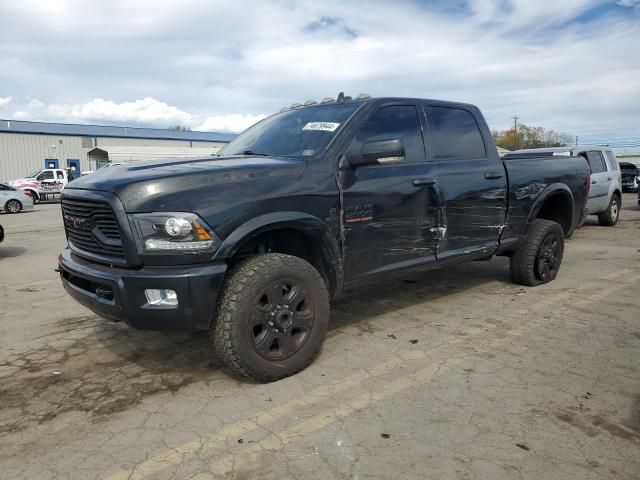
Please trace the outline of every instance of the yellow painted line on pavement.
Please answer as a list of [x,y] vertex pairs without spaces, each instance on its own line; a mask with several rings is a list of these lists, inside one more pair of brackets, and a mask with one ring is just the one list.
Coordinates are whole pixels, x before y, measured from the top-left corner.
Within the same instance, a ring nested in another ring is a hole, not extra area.
[[377,377],[407,361],[399,356],[350,376],[343,381],[335,384],[325,385],[315,389],[308,393],[265,411],[259,412],[251,418],[243,420],[224,426],[217,432],[206,438],[202,438],[191,441],[155,456],[139,464],[134,468],[117,472],[105,478],[105,480],[138,480],[154,474],[168,467],[181,463],[185,455],[206,451],[225,444],[229,438],[235,438],[285,416],[290,415],[293,408],[314,404],[323,398],[328,398],[337,393],[351,388],[368,378]]
[[[239,437],[262,426],[291,414],[293,408],[314,404],[321,398],[327,398],[336,393],[347,390],[357,385],[367,378],[378,377],[410,360],[425,358],[428,353],[418,350],[410,350],[373,367],[350,376],[341,382],[319,387],[306,394],[265,411],[259,412],[251,418],[223,426],[219,431],[207,437],[193,440],[161,453],[129,469],[122,470],[107,477],[103,480],[141,480],[174,465],[182,463],[185,457],[226,445],[229,439]],[[378,395],[388,396],[393,394],[398,387],[400,392],[413,384],[424,383],[432,377],[428,375],[421,381],[420,372],[424,375],[434,367],[430,366],[415,374],[399,378],[388,384],[376,393],[368,393],[304,422],[307,427],[292,427],[284,432],[295,432],[294,428],[308,428],[322,423],[318,418],[334,418],[330,423],[342,416],[341,412],[352,412],[360,407],[348,408],[355,402],[361,402],[365,397],[373,402]],[[529,313],[552,306],[559,301],[567,299],[577,291],[563,291],[551,293],[542,301],[526,309],[520,309],[519,313]],[[471,327],[466,332],[466,337],[454,339],[450,343],[454,344],[466,342],[469,338],[485,332],[487,328]],[[625,275],[635,270],[630,268],[611,273],[599,279],[601,281]],[[580,301],[580,303],[593,301],[593,298],[602,298],[615,288],[611,287],[604,291]],[[599,283],[592,281],[581,285],[582,288],[597,287]],[[244,450],[262,449],[262,442],[258,443]],[[505,338],[492,342],[492,347],[506,342]],[[519,335],[516,330],[511,332],[510,336]],[[281,438],[282,434],[276,437]]]
[[215,458],[210,469],[210,473],[204,474],[198,474],[189,478],[196,480],[211,478],[211,473],[218,475],[224,475],[233,471],[234,465],[239,464],[249,464],[266,450],[276,450],[300,437],[322,429],[338,420],[349,416],[355,412],[410,388],[427,383],[432,379],[441,367],[441,365],[430,365],[415,373],[400,377],[379,388],[374,392],[368,392],[346,401],[343,404],[298,423],[278,433],[274,433],[237,453],[227,453]]

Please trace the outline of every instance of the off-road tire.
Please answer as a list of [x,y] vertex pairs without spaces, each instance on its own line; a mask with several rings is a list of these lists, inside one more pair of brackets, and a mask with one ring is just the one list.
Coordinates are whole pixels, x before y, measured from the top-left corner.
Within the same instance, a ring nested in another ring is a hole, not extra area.
[[598,215],[598,220],[600,225],[605,226],[615,226],[619,220],[621,205],[620,199],[618,195],[614,194],[611,198],[610,202],[606,210]]
[[18,213],[22,211],[23,207],[22,203],[20,201],[13,199],[9,199],[6,203],[4,207],[4,211],[9,214],[14,214]]
[[[515,283],[528,286],[534,286],[549,282],[555,279],[559,269],[563,254],[564,246],[564,236],[562,227],[556,222],[542,219],[535,219],[530,225],[527,231],[527,236],[517,250],[511,257],[510,262],[510,270],[512,279]],[[540,256],[542,252],[541,248],[550,235],[558,244],[557,266],[546,279],[542,277],[539,270],[539,266]]]
[[[325,283],[318,270],[305,260],[294,256],[276,253],[269,253],[247,259],[234,266],[229,272],[219,299],[215,316],[210,332],[214,349],[219,358],[236,373],[260,382],[271,382],[298,373],[312,363],[319,353],[326,334],[329,321],[329,297]],[[270,283],[278,282],[280,278],[291,278],[303,285],[312,307],[313,317],[312,326],[305,341],[291,357],[276,361],[264,358],[254,349],[250,333],[250,318],[252,314],[253,302]]]

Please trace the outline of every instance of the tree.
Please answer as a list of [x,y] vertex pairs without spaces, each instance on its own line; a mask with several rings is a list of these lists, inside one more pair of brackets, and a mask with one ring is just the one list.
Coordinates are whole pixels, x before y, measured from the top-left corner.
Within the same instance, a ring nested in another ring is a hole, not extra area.
[[497,146],[503,148],[510,150],[529,148],[560,147],[569,145],[574,137],[566,133],[552,130],[547,130],[542,127],[532,127],[522,124],[518,126],[517,139],[516,144],[516,133],[514,128],[500,131],[493,131],[492,134]]
[[168,130],[175,131],[191,131],[191,128],[177,124],[169,127]]

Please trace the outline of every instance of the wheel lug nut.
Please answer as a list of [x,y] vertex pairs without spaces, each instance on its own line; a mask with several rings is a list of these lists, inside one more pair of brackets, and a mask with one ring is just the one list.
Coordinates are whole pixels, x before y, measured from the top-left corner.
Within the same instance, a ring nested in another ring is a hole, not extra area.
[[278,304],[277,309],[280,309],[283,308],[279,305]]
[[269,326],[274,326],[274,322],[271,321],[269,322],[268,323]]

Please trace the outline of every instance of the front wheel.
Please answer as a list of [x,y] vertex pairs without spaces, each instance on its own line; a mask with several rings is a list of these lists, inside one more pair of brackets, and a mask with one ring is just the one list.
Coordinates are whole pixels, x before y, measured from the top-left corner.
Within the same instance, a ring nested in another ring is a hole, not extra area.
[[214,349],[222,361],[234,371],[244,376],[263,382],[272,381],[292,375],[306,368],[315,358],[319,352],[326,334],[329,320],[329,298],[325,284],[318,270],[301,258],[277,253],[268,253],[244,261],[233,268],[229,274],[222,292],[211,333]]
[[510,265],[512,280],[516,283],[529,286],[534,286],[549,282],[555,279],[559,270],[563,256],[564,244],[564,236],[562,228],[559,224],[553,221],[541,219],[535,219],[528,228],[527,236],[511,258]]
[[608,208],[605,211],[598,215],[599,224],[603,226],[614,226],[617,224],[619,217],[621,203],[618,195],[612,195]]
[[7,213],[14,214],[19,213],[22,209],[23,207],[21,202],[17,200],[13,199],[8,201],[7,201],[4,207],[4,209]]
[[24,193],[30,197],[31,197],[34,205],[36,205],[38,202],[39,204],[39,199],[38,194],[31,190],[24,190]]

